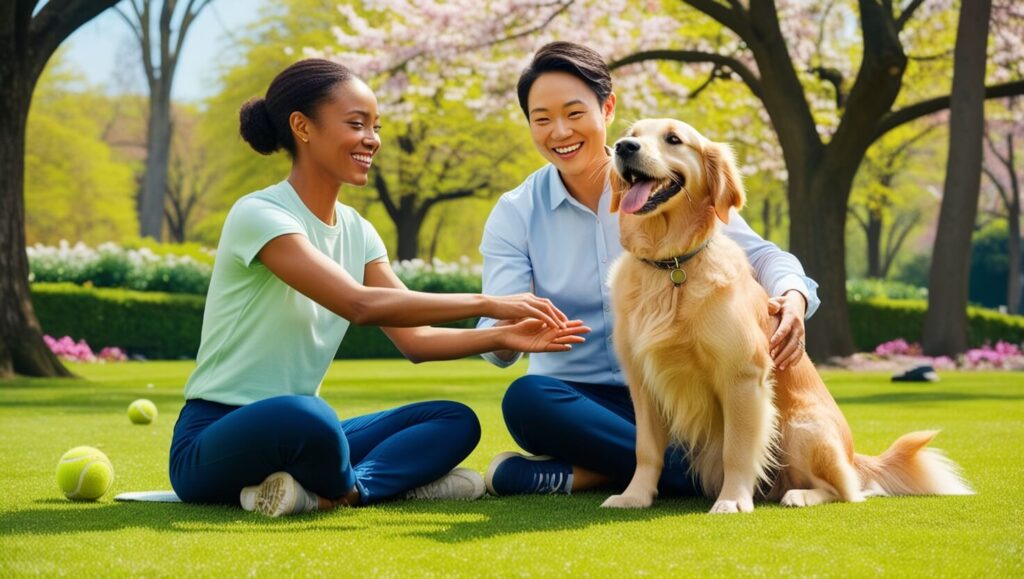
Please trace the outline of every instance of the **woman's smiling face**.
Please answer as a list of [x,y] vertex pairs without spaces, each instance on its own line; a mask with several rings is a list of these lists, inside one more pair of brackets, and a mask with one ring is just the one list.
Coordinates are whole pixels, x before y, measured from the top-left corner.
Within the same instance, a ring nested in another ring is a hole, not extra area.
[[535,145],[542,156],[553,164],[564,176],[578,176],[594,170],[595,162],[605,163],[607,157],[605,147],[607,135],[607,126],[613,120],[615,97],[612,93],[602,106],[594,91],[581,80],[572,74],[560,72],[547,72],[537,77],[530,88],[527,101],[530,130]]
[[315,162],[341,183],[361,186],[366,184],[373,157],[380,148],[379,129],[379,118],[376,99],[372,91],[361,80],[353,79],[339,84],[333,89],[331,97],[317,108],[317,117],[309,126],[309,143],[308,150]]

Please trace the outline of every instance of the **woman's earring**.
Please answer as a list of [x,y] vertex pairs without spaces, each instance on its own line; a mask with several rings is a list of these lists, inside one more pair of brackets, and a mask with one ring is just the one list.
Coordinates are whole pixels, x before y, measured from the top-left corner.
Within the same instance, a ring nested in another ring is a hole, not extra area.
[[309,142],[307,138],[302,138],[302,140],[304,143],[308,143]]

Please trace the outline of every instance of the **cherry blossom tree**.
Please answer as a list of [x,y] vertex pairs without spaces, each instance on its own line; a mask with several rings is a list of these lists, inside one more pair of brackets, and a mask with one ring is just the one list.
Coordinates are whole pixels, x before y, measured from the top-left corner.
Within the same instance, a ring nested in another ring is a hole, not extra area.
[[[463,91],[449,91],[446,98],[460,98],[484,115],[511,108],[511,85],[536,48],[554,39],[582,42],[604,54],[616,74],[616,87],[621,99],[642,113],[666,112],[656,93],[686,95],[706,79],[744,85],[753,110],[763,109],[776,135],[786,169],[790,224],[790,247],[821,286],[822,308],[809,324],[808,350],[817,358],[850,354],[854,350],[846,306],[844,225],[854,177],[869,146],[892,129],[950,107],[948,75],[952,65],[952,44],[957,14],[953,0],[837,0],[817,3],[794,0],[697,0],[629,2],[622,0],[374,0],[363,2],[360,11],[346,5],[338,7],[349,23],[335,31],[336,45],[320,50],[381,79],[379,91],[397,97],[409,91],[432,95],[456,77],[464,79]],[[996,0],[994,10],[1003,16],[994,19],[985,99],[1023,94],[1021,5],[1010,0]]]

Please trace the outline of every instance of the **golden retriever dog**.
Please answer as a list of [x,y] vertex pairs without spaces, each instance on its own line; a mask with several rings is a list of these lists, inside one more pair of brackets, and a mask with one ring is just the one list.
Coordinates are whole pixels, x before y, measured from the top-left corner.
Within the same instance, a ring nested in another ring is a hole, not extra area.
[[711,513],[752,512],[755,493],[789,506],[809,506],[835,501],[859,502],[872,495],[940,494],[972,494],[954,463],[935,450],[925,448],[938,431],[913,432],[900,438],[878,458],[854,453],[850,427],[807,356],[783,371],[774,372],[768,341],[779,321],[769,315],[769,297],[756,281],[743,249],[720,232],[720,222],[728,223],[730,210],[742,208],[745,196],[730,148],[707,140],[688,124],[663,118],[638,121],[615,146],[611,210],[620,212],[621,242],[626,251],[611,271],[611,285],[616,325],[614,340],[635,408],[637,427],[637,469],[625,492],[606,499],[606,507],[649,507],[654,500],[667,446],[673,440],[685,447],[690,464],[706,496],[717,497]]

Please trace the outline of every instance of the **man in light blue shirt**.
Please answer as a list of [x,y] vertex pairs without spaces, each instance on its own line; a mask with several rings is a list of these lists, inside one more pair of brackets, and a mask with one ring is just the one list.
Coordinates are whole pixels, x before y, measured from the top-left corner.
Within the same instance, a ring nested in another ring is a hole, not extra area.
[[[529,357],[529,374],[545,375],[568,381],[625,386],[624,378],[612,345],[612,307],[609,289],[609,268],[623,252],[619,239],[618,213],[611,213],[608,208],[610,194],[607,190],[600,198],[597,212],[592,212],[569,194],[555,167],[549,164],[537,171],[518,187],[502,196],[487,220],[480,250],[484,257],[483,292],[489,295],[507,295],[530,291],[553,300],[570,319],[582,319],[591,330],[585,343],[574,346],[572,351],[553,354],[534,354]],[[820,303],[814,290],[818,285],[806,276],[798,259],[762,238],[737,214],[733,213],[728,224],[722,224],[722,232],[738,243],[746,252],[759,282],[771,296],[781,296],[790,290],[798,292],[807,300],[807,318],[814,313]],[[507,360],[492,352],[482,356],[501,368],[515,363],[522,355],[516,352]],[[479,327],[492,326],[496,320],[480,319]]]
[[[625,486],[635,468],[635,420],[626,382],[612,344],[613,326],[611,298],[608,284],[610,267],[623,251],[619,238],[618,214],[609,211],[610,191],[607,179],[606,129],[614,114],[615,97],[604,61],[588,47],[560,41],[543,47],[519,79],[519,99],[538,150],[550,163],[529,176],[519,187],[501,196],[487,221],[480,250],[484,257],[483,292],[490,295],[505,295],[529,291],[552,300],[570,319],[581,319],[591,330],[585,343],[575,345],[569,353],[530,355],[528,374],[511,384],[503,401],[503,414],[512,438],[533,457],[510,452],[497,455],[484,476],[491,494],[564,493],[607,484]],[[803,318],[818,309],[817,284],[806,276],[797,258],[758,236],[735,212],[721,230],[745,250],[759,283],[781,306],[781,325],[771,340],[776,366],[783,367],[803,354]],[[670,447],[660,489],[673,494],[697,494],[680,449]],[[520,353],[506,351],[484,354],[485,359],[503,368],[520,359]],[[504,322],[483,318],[480,328]]]

